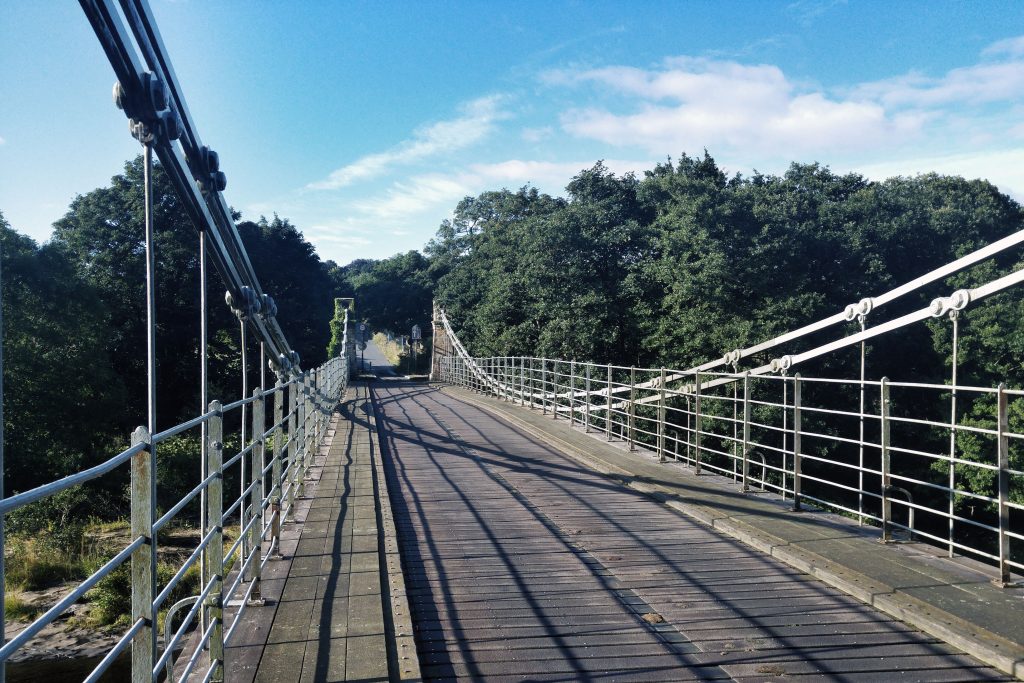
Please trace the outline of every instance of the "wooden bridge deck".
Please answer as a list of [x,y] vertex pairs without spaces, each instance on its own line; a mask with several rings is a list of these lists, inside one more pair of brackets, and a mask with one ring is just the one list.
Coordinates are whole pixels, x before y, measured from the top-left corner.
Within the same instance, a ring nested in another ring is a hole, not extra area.
[[766,680],[778,677],[851,681],[908,680],[922,681],[999,680],[1002,674],[770,557],[674,511],[653,498],[612,481],[498,417],[452,395],[424,385],[387,381],[373,386],[382,450],[399,539],[423,676],[427,680]]

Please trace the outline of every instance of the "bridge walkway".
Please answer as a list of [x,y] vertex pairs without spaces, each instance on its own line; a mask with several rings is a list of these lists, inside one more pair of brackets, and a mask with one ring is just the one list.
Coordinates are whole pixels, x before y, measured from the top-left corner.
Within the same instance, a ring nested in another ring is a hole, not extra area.
[[226,680],[231,683],[294,681],[358,681],[362,683],[419,680],[391,511],[384,488],[382,464],[374,415],[366,383],[353,383],[334,414],[329,432],[296,500],[295,518],[284,526],[280,558],[271,561],[261,586],[267,605],[251,609],[238,639],[226,651]]
[[[774,558],[673,509],[658,498],[623,483],[651,487],[639,477],[613,479],[594,469],[593,453],[616,449],[579,433],[575,442],[564,421],[554,423],[562,450],[549,445],[551,419],[455,389],[384,380],[372,388],[424,680],[765,680],[777,677],[844,680],[1000,680],[1001,673]],[[643,457],[619,452],[620,456],[641,463]],[[777,506],[774,522],[784,523]]]

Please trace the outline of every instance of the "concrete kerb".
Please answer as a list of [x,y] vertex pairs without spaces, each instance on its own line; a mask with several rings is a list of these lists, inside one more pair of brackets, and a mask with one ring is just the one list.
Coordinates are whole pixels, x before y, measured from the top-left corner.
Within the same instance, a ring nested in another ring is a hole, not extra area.
[[388,492],[377,423],[375,399],[371,388],[367,385],[369,397],[367,419],[370,423],[370,438],[374,448],[375,485],[380,517],[380,557],[382,572],[386,580],[384,600],[385,616],[391,620],[393,653],[394,659],[389,667],[391,680],[414,682],[422,680],[414,635],[411,612],[405,585],[397,532]]
[[443,385],[438,385],[443,390],[513,424],[517,428],[553,446],[574,460],[632,489],[649,495],[667,506],[779,560],[841,591],[955,647],[1004,672],[1024,681],[1024,645],[1007,639],[965,619],[865,575],[854,568],[839,564],[819,554],[793,544],[785,538],[774,536],[708,506],[687,502],[668,488],[638,480],[635,473],[603,460],[546,430],[540,429],[516,416],[515,412],[524,409],[502,403],[491,402],[470,392]]

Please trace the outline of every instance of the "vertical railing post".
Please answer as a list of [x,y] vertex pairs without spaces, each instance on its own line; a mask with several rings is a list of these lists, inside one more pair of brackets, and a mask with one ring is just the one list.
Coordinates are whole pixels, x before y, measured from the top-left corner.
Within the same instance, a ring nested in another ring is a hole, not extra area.
[[796,373],[793,378],[793,505],[792,509],[797,512],[801,509],[802,473],[801,438],[802,422],[801,414],[802,404],[801,373]]
[[1010,482],[1008,397],[1005,383],[1000,383],[998,391],[998,510],[999,528],[998,532],[999,564],[999,575],[996,581],[997,585],[1004,586],[1011,585],[1010,556],[1010,538],[1008,533],[1010,529],[1010,510],[1009,506]]
[[575,392],[576,370],[576,364],[575,360],[570,360],[570,367],[569,390],[569,412],[570,426],[575,425]]
[[541,358],[541,379],[542,393],[541,397],[542,415],[546,415],[547,411],[548,390],[547,367],[547,362],[546,358]]
[[150,683],[156,662],[156,641],[157,625],[153,607],[156,578],[156,541],[153,531],[155,504],[152,496],[155,465],[150,431],[143,427],[139,427],[132,433],[131,442],[133,446],[144,444],[145,448],[131,459],[131,534],[133,539],[143,537],[147,539],[146,543],[133,552],[131,559],[131,590],[132,624],[142,618],[147,624],[135,637],[132,644],[132,683]]
[[509,360],[510,364],[509,384],[510,392],[510,400],[513,405],[518,404],[517,394],[518,382],[517,370],[518,371],[517,357],[512,356]]
[[959,310],[953,310],[948,313],[952,324],[951,389],[948,479],[948,544],[947,553],[950,558],[955,557],[955,523],[954,519],[956,515],[956,471],[955,464],[957,440],[958,367],[959,315]]
[[685,430],[686,440],[686,458],[688,465],[692,459],[691,455],[692,451],[692,431],[691,427],[693,414],[692,413],[692,400],[690,394],[687,394],[685,398],[686,402],[686,426]]
[[283,484],[281,462],[283,450],[284,431],[283,427],[285,394],[280,378],[275,385],[274,398],[274,422],[272,484],[271,508],[272,520],[272,542],[275,556],[280,558],[281,522],[281,497]]
[[252,602],[262,605],[261,588],[261,563],[263,532],[263,500],[260,494],[265,464],[265,445],[264,434],[266,430],[265,417],[265,405],[261,389],[257,388],[252,392],[255,399],[252,405],[252,430],[253,448],[250,453],[250,489],[249,500],[251,528],[249,534],[249,548],[254,557],[250,565],[247,579],[255,583],[249,596]]
[[298,467],[298,440],[297,436],[298,414],[298,377],[293,377],[289,384],[288,413],[288,454],[285,473],[286,478],[290,478],[290,483],[287,500],[288,513],[294,518],[294,505],[299,484]]
[[[865,435],[865,415],[866,387],[865,383],[866,373],[866,343],[861,340],[860,347],[859,407],[859,413],[858,476],[858,524],[863,525],[865,520],[864,513],[864,497]],[[861,333],[864,333],[866,325],[866,315],[858,315]]]
[[[743,414],[742,437],[742,491],[745,492],[749,491],[748,481],[750,438],[751,406],[750,401],[750,371],[744,372],[743,395]],[[764,468],[762,468],[762,477],[767,478],[764,472]],[[762,488],[765,483],[762,480]]]
[[304,435],[305,454],[304,463],[304,475],[308,473],[313,464],[315,443],[314,442],[315,436],[314,432],[316,428],[311,428],[311,423],[315,422],[314,397],[314,390],[316,371],[314,370],[307,371],[304,386],[305,404],[304,411],[304,425],[303,429]]
[[527,406],[527,379],[526,364],[527,358],[520,356],[520,374],[519,379],[521,406]]
[[298,394],[296,398],[296,431],[295,435],[296,445],[296,461],[295,466],[298,473],[298,490],[296,494],[300,498],[304,496],[305,486],[306,451],[305,446],[306,438],[305,434],[306,406],[306,375],[304,371],[299,377],[297,386]]
[[[223,418],[220,401],[212,401],[208,409],[213,413],[209,422],[207,451],[209,455],[208,470],[211,474],[218,473],[209,484],[206,498],[207,508],[206,518],[211,526],[211,537],[208,547],[208,560],[203,586],[211,586],[205,602],[208,622],[212,625],[209,642],[210,660],[214,667],[213,681],[223,681],[224,641],[222,593],[223,575],[223,458]],[[151,670],[146,680],[151,680]]]
[[536,396],[536,379],[535,358],[531,356],[529,359],[529,408],[534,411],[535,405],[534,401]]
[[731,404],[732,408],[732,436],[731,449],[732,453],[731,462],[731,467],[733,474],[733,480],[736,481],[739,475],[738,470],[738,460],[742,457],[739,453],[741,446],[739,436],[738,404],[737,369],[734,364],[731,379],[732,391],[733,395]]
[[323,401],[322,387],[324,376],[324,371],[321,367],[313,371],[313,417],[314,427],[312,437],[313,444],[319,444],[322,431],[324,406]]
[[695,377],[694,384],[695,388],[694,411],[694,471],[698,476],[701,472],[702,425],[701,414],[701,382],[699,373],[695,371]]
[[636,451],[635,417],[636,411],[635,402],[636,380],[636,367],[631,365],[630,372],[629,402],[628,425],[629,451]]
[[883,543],[892,541],[892,517],[890,491],[891,482],[890,477],[890,404],[888,378],[883,376],[880,385],[881,411],[881,438],[880,442],[881,450],[881,484],[882,534],[880,539]]
[[559,360],[552,360],[552,416],[555,421],[558,417],[559,399],[558,393],[559,391]]
[[584,431],[589,434],[590,430],[591,400],[591,363],[587,362],[585,366],[585,393],[586,397],[585,402],[584,425]]
[[787,466],[788,422],[788,387],[785,376],[782,376],[782,389],[783,393],[782,402],[782,498],[785,500],[787,492],[786,486],[788,473]]
[[658,417],[657,426],[657,450],[660,464],[666,462],[665,453],[665,440],[666,394],[666,372],[663,366],[660,371],[659,388]]
[[612,395],[613,375],[612,364],[607,364],[607,379],[606,422],[606,440],[610,442],[612,439]]

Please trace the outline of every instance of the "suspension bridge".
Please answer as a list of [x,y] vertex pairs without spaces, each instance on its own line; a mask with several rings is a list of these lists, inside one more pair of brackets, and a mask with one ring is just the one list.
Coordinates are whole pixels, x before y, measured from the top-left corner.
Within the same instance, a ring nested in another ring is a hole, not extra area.
[[[1007,680],[1024,676],[1023,505],[1010,494],[1021,487],[1021,434],[1010,418],[1024,386],[967,386],[958,379],[958,325],[962,316],[1021,285],[1024,269],[990,279],[973,288],[938,293],[948,278],[1021,245],[1023,230],[886,292],[860,299],[825,319],[690,368],[641,368],[550,358],[473,356],[459,338],[457,321],[435,306],[430,383],[399,376],[370,345],[367,364],[357,360],[348,304],[338,301],[342,352],[317,369],[303,369],[234,227],[218,155],[202,143],[146,0],[80,0],[117,77],[113,94],[143,152],[146,192],[147,423],[125,436],[126,448],[99,465],[31,490],[0,497],[0,546],[3,514],[119,470],[130,469],[131,531],[128,544],[29,624],[3,624],[0,675],[16,680],[18,655],[115,569],[130,566],[131,619],[105,655],[83,676],[86,681],[741,680]],[[154,151],[197,229],[196,249],[202,284],[199,373],[203,410],[187,421],[158,432],[156,277],[151,176]],[[951,375],[941,383],[870,376],[865,344],[929,322],[951,326]],[[226,302],[238,318],[242,353],[259,352],[260,376],[249,378],[243,357],[240,397],[209,397],[206,276],[211,261],[227,287]],[[184,434],[200,441],[194,489],[165,510],[158,508],[156,454],[167,440]],[[198,541],[171,577],[156,571],[160,532],[193,508],[198,511]],[[805,376],[801,370],[843,352],[860,353],[859,376]],[[170,604],[170,597],[193,566],[201,573],[197,594]],[[891,303],[937,291],[929,306],[908,311]],[[966,420],[966,406],[990,406],[988,421]],[[963,439],[979,444],[982,457],[965,457]]]

